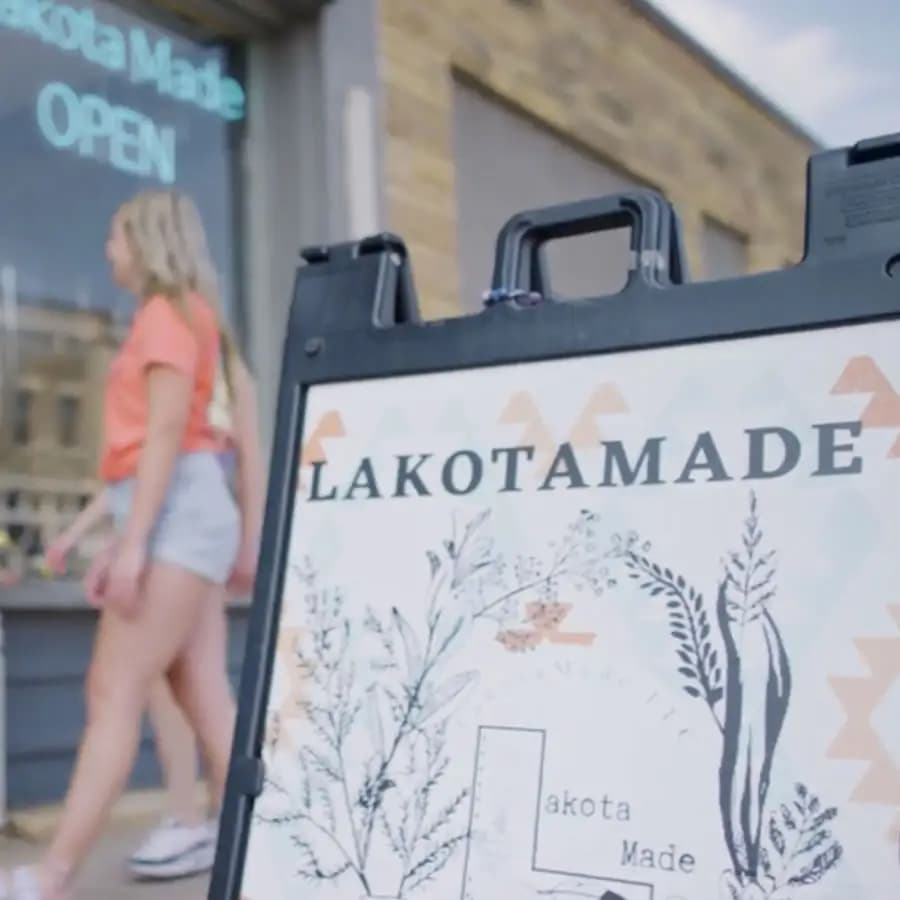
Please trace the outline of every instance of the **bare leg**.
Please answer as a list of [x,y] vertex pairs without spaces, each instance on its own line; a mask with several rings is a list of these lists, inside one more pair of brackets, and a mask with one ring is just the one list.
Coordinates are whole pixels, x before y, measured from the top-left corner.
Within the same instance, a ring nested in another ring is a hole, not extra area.
[[196,790],[198,775],[197,749],[191,725],[172,694],[168,680],[164,677],[157,680],[151,689],[148,712],[153,729],[157,755],[162,771],[167,797],[167,812],[184,825],[197,825],[204,819],[197,807]]
[[128,620],[111,611],[102,612],[87,683],[87,722],[62,817],[41,870],[45,896],[53,899],[63,883],[74,875],[105,823],[111,806],[125,787],[136,757],[141,720],[153,683],[167,671],[189,641],[214,590],[207,581],[177,566],[154,562],[147,570],[142,601],[136,616]]
[[210,795],[217,810],[224,794],[236,716],[235,702],[227,675],[227,624],[224,592],[218,592],[203,608],[188,639],[169,673],[174,692],[192,723],[206,761]]

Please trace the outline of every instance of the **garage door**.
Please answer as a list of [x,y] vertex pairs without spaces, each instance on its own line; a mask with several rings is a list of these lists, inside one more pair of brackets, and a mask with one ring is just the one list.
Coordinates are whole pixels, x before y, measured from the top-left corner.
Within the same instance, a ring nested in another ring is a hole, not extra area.
[[[599,160],[558,138],[555,134],[468,85],[455,84],[454,113],[458,229],[463,305],[468,312],[479,308],[481,294],[490,283],[496,233],[508,217],[519,210],[602,195],[635,187],[637,183]],[[576,238],[549,245],[547,255],[554,292],[566,296],[588,296],[616,292],[624,283],[627,270],[628,233],[624,231]]]

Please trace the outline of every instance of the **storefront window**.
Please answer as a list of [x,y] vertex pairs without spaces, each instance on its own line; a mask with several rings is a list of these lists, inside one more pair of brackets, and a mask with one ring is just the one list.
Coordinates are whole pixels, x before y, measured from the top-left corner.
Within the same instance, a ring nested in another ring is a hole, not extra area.
[[173,186],[190,194],[201,209],[220,276],[226,316],[237,319],[235,151],[246,112],[244,87],[231,71],[231,55],[224,46],[188,39],[111,2],[0,0],[0,429],[0,580],[36,575],[45,540],[92,492],[99,440],[102,387],[108,362],[133,310],[132,301],[111,283],[103,251],[111,215],[124,200],[143,188]]

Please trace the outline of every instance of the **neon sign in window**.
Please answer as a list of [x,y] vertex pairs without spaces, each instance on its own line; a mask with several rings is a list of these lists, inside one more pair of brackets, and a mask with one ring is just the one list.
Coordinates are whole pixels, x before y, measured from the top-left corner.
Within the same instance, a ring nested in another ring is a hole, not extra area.
[[[54,66],[37,82],[33,115],[40,137],[57,150],[107,165],[118,171],[170,185],[177,177],[176,151],[181,133],[203,129],[194,116],[210,117],[206,125],[235,122],[244,119],[246,99],[242,84],[224,73],[220,54],[203,52],[121,15],[111,7],[100,20],[101,10],[48,0],[0,0],[0,38],[3,31],[43,45],[52,52],[38,51],[46,57],[60,51],[70,59],[60,69],[67,74],[56,75]],[[74,69],[95,68],[118,77],[82,79],[70,73]]]
[[238,80],[224,75],[219,59],[209,59],[200,66],[174,54],[172,40],[155,35],[137,26],[124,29],[99,21],[91,8],[80,9],[47,0],[0,0],[0,26],[21,32],[64,51],[77,54],[89,62],[111,71],[125,74],[134,84],[150,84],[163,96],[194,105],[230,121],[238,121],[244,117],[246,100],[244,91]]
[[69,86],[61,82],[50,82],[42,88],[37,99],[37,119],[42,134],[49,143],[58,149],[72,150],[85,158],[92,158],[110,165],[118,170],[142,177],[155,178],[166,184],[174,183],[176,176],[176,139],[175,128],[159,125],[147,116],[127,107],[111,105],[105,98],[91,94],[79,95]]
[[[243,126],[185,99],[188,85],[165,60],[189,60],[195,73],[218,71],[208,61],[214,60],[231,76],[229,49],[216,41],[198,42],[139,18],[131,1],[115,3],[104,0],[67,0],[28,6],[44,18],[42,24],[22,20],[23,0],[0,0],[0,173],[0,239],[0,297],[14,298],[20,309],[38,307],[53,311],[40,314],[40,326],[78,335],[77,343],[114,340],[116,329],[106,322],[124,323],[132,307],[110,279],[103,251],[111,215],[125,200],[144,187],[178,187],[195,198],[207,228],[210,248],[221,275],[223,305],[229,313],[236,308],[238,281],[235,262],[241,257],[235,226],[240,200],[235,177],[242,146]],[[105,352],[83,346],[91,374]],[[158,82],[151,79],[153,65],[170,93],[160,93]],[[19,348],[20,363],[34,355]],[[0,411],[9,432],[12,419]],[[124,57],[114,48],[125,46]]]

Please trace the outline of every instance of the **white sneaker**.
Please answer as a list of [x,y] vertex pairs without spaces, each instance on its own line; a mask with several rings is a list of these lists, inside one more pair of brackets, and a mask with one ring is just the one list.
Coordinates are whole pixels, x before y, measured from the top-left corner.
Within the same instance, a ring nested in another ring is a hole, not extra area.
[[[41,890],[36,871],[33,867],[19,867],[11,872],[9,877],[4,873],[0,873],[0,900],[42,900],[45,896]],[[62,898],[69,896],[68,892],[61,889],[55,896]]]
[[15,870],[13,873],[10,896],[11,900],[42,900],[42,895],[35,870],[30,868],[24,867]]
[[217,826],[213,823],[205,823],[198,825],[186,825],[173,818],[166,818],[150,833],[142,844],[129,859],[129,867],[132,875],[139,879],[164,880],[186,877],[203,873],[211,869],[214,861],[217,833]]

